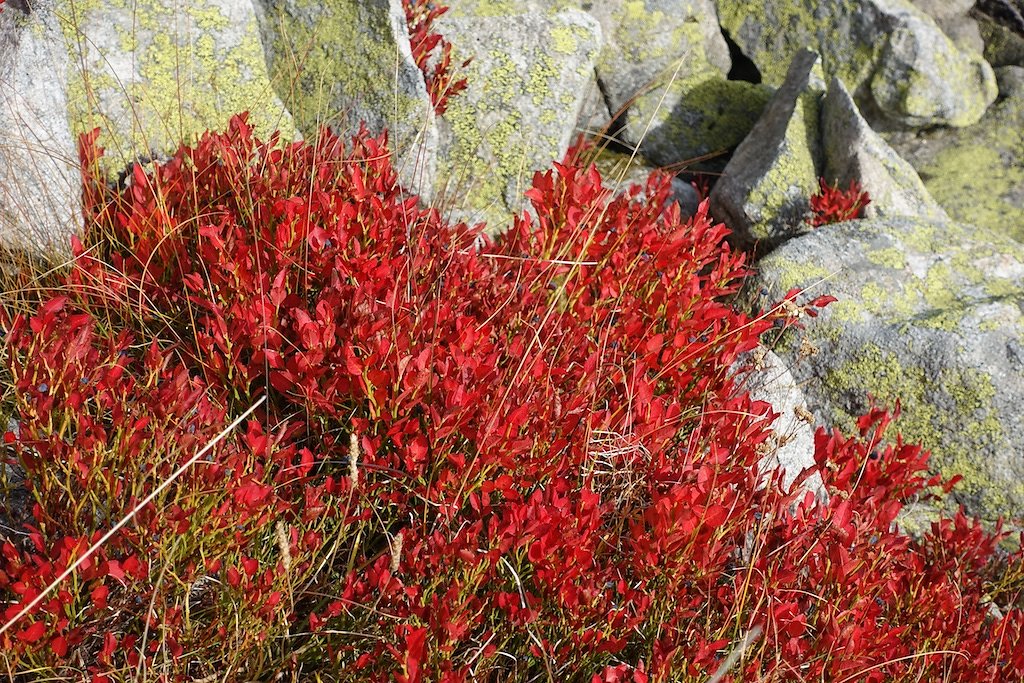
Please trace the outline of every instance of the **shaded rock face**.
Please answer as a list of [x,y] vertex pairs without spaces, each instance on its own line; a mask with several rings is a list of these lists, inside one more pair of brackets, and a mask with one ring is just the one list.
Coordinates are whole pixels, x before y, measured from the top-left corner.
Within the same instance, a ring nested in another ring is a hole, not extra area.
[[622,141],[637,147],[658,166],[686,163],[706,154],[733,149],[750,130],[770,96],[770,90],[760,86],[725,79],[731,65],[728,47],[718,25],[714,6],[709,0],[620,2],[601,3],[592,10],[604,28],[606,43],[597,66],[598,77],[612,113],[624,111]]
[[504,14],[491,5],[474,13],[474,2],[467,6],[451,1],[452,12],[443,16],[436,27],[454,46],[455,63],[472,58],[464,73],[469,87],[452,100],[440,123],[441,136],[438,187],[443,188],[445,209],[451,218],[471,223],[486,222],[491,230],[502,230],[527,203],[523,197],[535,170],[545,169],[566,154],[602,42],[600,25],[588,14],[572,8],[553,12],[517,3]]
[[81,182],[77,150],[67,116],[67,79],[68,59],[59,25],[51,7],[40,4],[29,14],[9,5],[0,14],[0,130],[4,131],[0,137],[0,244],[7,248],[37,252],[70,252],[70,237],[81,228]]
[[864,120],[841,80],[833,78],[822,106],[822,133],[824,153],[824,177],[829,182],[847,188],[852,180],[856,182],[871,196],[871,202],[865,209],[865,217],[912,216],[937,220],[949,219],[944,210],[929,194],[915,170],[894,151]]
[[947,476],[961,472],[966,478],[956,491],[956,499],[984,518],[1017,517],[1024,506],[1024,414],[1018,409],[1024,399],[1024,321],[1019,303],[1024,297],[1024,248],[1007,238],[961,224],[906,218],[892,218],[832,224],[790,241],[761,260],[752,288],[764,303],[778,299],[793,286],[836,296],[840,301],[826,308],[818,318],[806,320],[804,338],[817,349],[813,355],[802,355],[794,344],[777,349],[803,388],[810,406],[820,420],[850,430],[873,399],[884,405],[903,404],[898,426],[906,441],[920,443],[933,452],[932,466]]
[[267,60],[277,88],[304,136],[315,137],[320,126],[327,125],[344,138],[355,133],[362,123],[375,135],[387,131],[401,181],[420,195],[429,198],[436,169],[439,136],[434,113],[423,76],[413,59],[404,12],[400,0],[330,0],[321,3],[308,0],[258,0],[260,24]]
[[74,134],[100,129],[99,144],[106,149],[105,167],[113,174],[133,160],[166,154],[210,129],[224,130],[231,116],[245,110],[261,136],[280,129],[284,138],[291,139],[295,133],[291,117],[271,88],[255,13],[250,0],[204,0],[193,3],[168,3],[157,0],[56,0],[56,12],[61,18],[72,66],[69,73],[68,104]]
[[826,77],[840,76],[862,108],[877,113],[879,118],[912,127],[935,125],[967,126],[977,121],[997,95],[993,71],[978,53],[961,51],[939,28],[931,18],[904,0],[866,0],[854,3],[842,0],[759,0],[717,0],[721,24],[746,55],[752,59],[768,84],[781,84],[789,60],[804,47],[821,52]]

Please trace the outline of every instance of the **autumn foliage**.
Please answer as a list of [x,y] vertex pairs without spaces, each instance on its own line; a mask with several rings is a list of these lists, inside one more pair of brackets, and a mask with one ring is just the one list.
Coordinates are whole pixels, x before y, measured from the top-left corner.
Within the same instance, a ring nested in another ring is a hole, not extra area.
[[[443,115],[447,109],[449,99],[464,91],[468,84],[467,79],[457,77],[457,72],[452,62],[452,45],[434,28],[434,22],[450,9],[430,0],[403,0],[403,7],[407,21],[413,58],[417,66],[424,75],[427,91],[437,115]],[[460,64],[463,69],[470,63],[466,61]]]
[[812,213],[811,224],[815,227],[861,218],[864,210],[871,202],[869,195],[866,191],[862,191],[860,184],[855,180],[851,180],[849,187],[845,190],[839,188],[838,183],[831,185],[826,182],[824,178],[819,178],[819,193],[812,195],[810,199],[810,205]]
[[887,433],[889,415],[878,410],[862,418],[857,436],[818,432],[814,454],[827,496],[781,483],[758,468],[770,445],[772,412],[737,388],[740,355],[828,300],[805,301],[794,291],[787,305],[750,318],[730,303],[747,269],[705,210],[682,222],[664,176],[615,198],[594,169],[581,167],[574,153],[532,181],[531,208],[498,240],[446,221],[400,188],[383,139],[365,135],[286,144],[256,139],[243,116],[224,133],[211,134],[146,172],[137,165],[122,188],[93,181],[100,149],[83,139],[88,229],[61,287],[29,315],[5,313],[9,402],[20,427],[5,434],[8,461],[23,468],[33,514],[0,546],[0,590],[9,620],[92,542],[248,407],[265,398],[252,419],[212,449],[33,611],[0,637],[7,670],[49,679],[146,680],[397,680],[705,681],[722,668],[722,681],[1009,681],[1024,676],[1021,557],[997,550],[998,539],[962,516],[936,524],[920,541],[893,526],[902,505],[942,483],[925,474],[927,454]]

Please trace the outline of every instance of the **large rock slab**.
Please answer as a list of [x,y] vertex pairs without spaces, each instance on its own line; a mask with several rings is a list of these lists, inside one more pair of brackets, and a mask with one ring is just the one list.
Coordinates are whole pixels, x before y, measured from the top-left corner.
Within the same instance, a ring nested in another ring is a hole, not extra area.
[[799,50],[807,48],[822,53],[826,77],[838,76],[844,81],[863,110],[905,126],[922,127],[936,125],[965,126],[978,121],[997,95],[993,71],[977,52],[960,50],[928,16],[904,0],[756,0],[716,0],[721,24],[745,54],[752,59],[769,85],[781,84],[787,64]]
[[100,128],[99,144],[107,150],[106,169],[114,172],[128,162],[171,152],[183,143],[194,142],[203,131],[225,129],[232,115],[247,110],[258,134],[265,137],[279,129],[287,140],[295,134],[291,117],[271,87],[254,10],[250,0],[199,0],[189,3],[170,3],[154,0],[56,0],[73,67],[69,77],[69,110],[75,134]]
[[550,168],[551,163],[563,157],[570,143],[602,42],[601,27],[592,16],[572,8],[553,11],[528,3],[481,3],[463,0],[451,0],[451,11],[440,18],[435,27],[453,46],[453,62],[473,61],[463,71],[469,86],[451,101],[440,122],[441,140],[438,187],[444,193],[441,202],[451,218],[471,223],[486,222],[492,231],[501,230],[526,204],[523,194],[531,184],[533,171]]
[[822,106],[822,134],[824,154],[824,177],[828,183],[836,183],[845,189],[854,180],[869,194],[871,201],[864,213],[865,217],[908,216],[938,220],[948,220],[947,214],[931,196],[913,167],[899,156],[865,121],[841,80],[833,78]]
[[817,318],[804,320],[803,343],[815,347],[815,354],[802,353],[795,340],[777,349],[803,388],[810,407],[819,419],[850,431],[872,399],[893,407],[898,400],[903,411],[896,425],[908,442],[920,443],[931,450],[933,469],[947,476],[965,475],[952,500],[965,504],[969,512],[987,519],[1020,517],[1024,508],[1024,372],[1024,247],[1009,239],[968,225],[903,218],[863,220],[825,226],[784,244],[761,260],[753,286],[762,305],[781,298],[792,286],[839,298]]
[[423,75],[413,60],[404,12],[400,0],[258,0],[260,22],[267,58],[277,88],[304,136],[313,137],[324,124],[343,137],[353,135],[363,123],[376,135],[387,129],[395,165],[404,184],[425,198],[432,193],[439,137],[433,106],[427,92]]
[[4,131],[0,137],[0,244],[7,248],[42,253],[70,251],[70,239],[81,227],[81,180],[76,146],[67,117],[67,79],[68,59],[62,33],[52,7],[39,3],[30,14],[11,4],[0,10],[0,130]]
[[821,156],[819,123],[821,99],[825,89],[818,56],[807,50],[795,55],[784,83],[773,96],[750,133],[738,147],[710,196],[712,213],[733,230],[732,240],[740,247],[767,250],[806,229],[805,219],[809,211],[809,197],[817,191]]
[[887,140],[918,172],[931,196],[957,221],[976,224],[1024,242],[1024,95],[1007,92],[1008,96],[994,104],[978,124],[963,129],[935,129],[912,134],[886,134]]

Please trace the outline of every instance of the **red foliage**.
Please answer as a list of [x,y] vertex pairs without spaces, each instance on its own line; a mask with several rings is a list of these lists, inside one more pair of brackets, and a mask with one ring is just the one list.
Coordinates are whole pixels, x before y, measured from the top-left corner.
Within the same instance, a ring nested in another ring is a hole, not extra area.
[[[86,187],[90,226],[61,295],[31,315],[8,318],[7,370],[16,382],[21,433],[8,435],[38,503],[28,545],[2,544],[0,587],[11,617],[102,530],[259,396],[267,399],[257,416],[177,482],[174,495],[151,506],[0,642],[13,670],[71,672],[83,660],[97,677],[140,666],[183,681],[217,672],[232,653],[233,676],[254,679],[264,666],[346,680],[706,680],[750,629],[762,633],[726,680],[1019,680],[1023,673],[1020,557],[999,558],[994,537],[961,517],[935,525],[931,535],[915,543],[892,527],[902,503],[932,485],[919,447],[882,441],[889,417],[878,411],[863,418],[857,439],[818,432],[815,454],[829,500],[764,482],[757,472],[773,415],[734,387],[731,365],[777,322],[786,324],[798,293],[776,314],[748,318],[729,304],[747,270],[705,211],[681,223],[665,176],[614,199],[595,170],[578,168],[573,155],[532,181],[532,211],[496,242],[442,219],[402,191],[380,140],[360,134],[348,146],[327,132],[314,143],[261,143],[242,117],[147,174],[137,166],[126,189]],[[87,170],[99,156],[87,138],[82,149]]]
[[[410,36],[410,41],[414,61],[424,75],[428,92],[437,114],[441,115],[445,113],[450,98],[463,91],[468,86],[465,78],[456,80],[451,60],[452,46],[441,34],[433,30],[433,21],[448,11],[448,7],[431,0],[402,0]],[[467,60],[460,65],[462,69],[471,63]]]
[[827,184],[824,178],[819,178],[820,192],[809,199],[812,212],[812,226],[816,227],[860,218],[864,209],[871,201],[869,195],[855,180],[851,180],[849,188],[845,190],[839,189],[838,184],[834,185]]

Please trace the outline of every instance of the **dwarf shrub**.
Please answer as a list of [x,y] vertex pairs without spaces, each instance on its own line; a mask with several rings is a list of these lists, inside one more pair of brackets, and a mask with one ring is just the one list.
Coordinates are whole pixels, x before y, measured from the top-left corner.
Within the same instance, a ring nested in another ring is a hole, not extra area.
[[819,178],[819,192],[810,197],[811,219],[812,227],[816,227],[861,218],[864,210],[872,202],[869,195],[856,180],[851,180],[849,187],[845,190],[839,188],[839,184],[829,185],[824,178]]
[[526,213],[499,239],[447,221],[400,188],[384,140],[361,133],[348,142],[326,132],[313,142],[259,141],[243,116],[147,171],[137,166],[121,188],[95,182],[96,138],[82,139],[88,227],[62,286],[30,315],[5,313],[10,400],[20,427],[4,437],[34,502],[26,536],[12,535],[1,545],[0,586],[9,620],[94,540],[245,409],[264,399],[251,421],[212,449],[62,585],[2,636],[5,665],[18,675],[103,680],[397,680],[706,681],[736,654],[721,680],[795,681],[988,680],[1023,676],[1020,556],[999,555],[996,536],[958,515],[915,542],[893,526],[902,504],[942,482],[925,474],[926,453],[885,434],[889,416],[872,411],[852,437],[818,431],[815,456],[828,499],[761,475],[773,414],[736,387],[736,361],[767,333],[828,302],[787,296],[786,305],[752,318],[730,304],[747,270],[703,205],[694,217],[682,222],[663,175],[614,198],[594,168],[580,167],[578,149],[533,180]]

